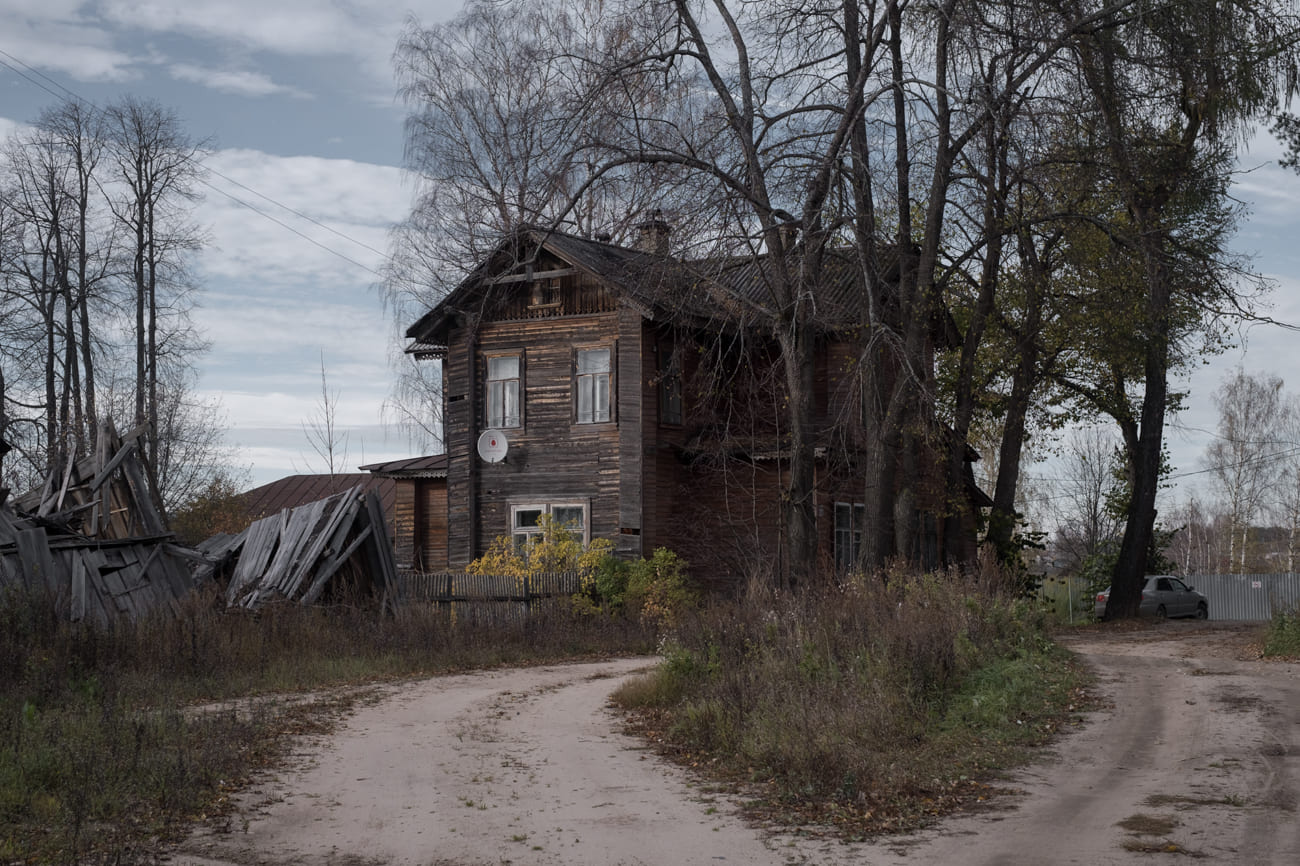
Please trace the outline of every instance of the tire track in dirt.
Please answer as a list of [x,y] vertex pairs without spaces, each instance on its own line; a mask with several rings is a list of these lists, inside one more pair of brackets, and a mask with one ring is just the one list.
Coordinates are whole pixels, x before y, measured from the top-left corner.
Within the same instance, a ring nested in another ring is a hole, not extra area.
[[1300,822],[1296,813],[1300,763],[1300,667],[1241,659],[1244,629],[1213,623],[1168,623],[1147,630],[1078,632],[1066,640],[1098,672],[1107,706],[1058,743],[1054,754],[1007,782],[1022,794],[996,798],[989,812],[955,817],[921,833],[851,845],[767,833],[746,825],[727,798],[703,793],[681,769],[663,764],[639,741],[624,735],[606,703],[618,680],[652,664],[647,658],[542,667],[438,678],[396,687],[381,701],[358,711],[336,734],[304,743],[300,760],[276,779],[248,793],[228,832],[202,831],[183,844],[173,861],[181,866],[410,866],[692,864],[973,864],[1150,864],[1167,851],[1233,864],[1300,864]]
[[[882,843],[862,861],[873,864],[946,863],[994,866],[1009,864],[1151,864],[1153,857],[1184,855],[1217,863],[1250,864],[1300,864],[1300,829],[1295,812],[1295,784],[1300,775],[1300,675],[1296,665],[1236,659],[1239,640],[1222,645],[1223,625],[1196,623],[1167,623],[1143,632],[1106,631],[1067,637],[1067,644],[1097,670],[1108,708],[1094,714],[1084,729],[1063,739],[1055,749],[1058,760],[1041,763],[1016,774],[1011,784],[1022,792],[1000,812],[951,819],[931,831]],[[1227,626],[1231,635],[1245,634],[1241,626]]]

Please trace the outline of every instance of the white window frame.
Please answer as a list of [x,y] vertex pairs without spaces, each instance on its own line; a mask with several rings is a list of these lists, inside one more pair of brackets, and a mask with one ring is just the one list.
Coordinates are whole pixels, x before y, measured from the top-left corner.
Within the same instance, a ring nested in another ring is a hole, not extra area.
[[[841,572],[849,572],[856,568],[862,551],[862,541],[866,520],[865,503],[843,502],[836,501],[833,507],[833,550],[834,560],[837,570]],[[842,523],[842,516],[848,517]]]
[[532,537],[541,534],[541,527],[535,524],[531,526],[519,526],[519,512],[537,512],[554,515],[558,509],[576,509],[582,512],[581,542],[585,548],[590,544],[590,509],[589,500],[565,498],[550,502],[528,502],[512,503],[510,507],[510,518],[509,531],[517,550],[525,545]]
[[[610,423],[613,419],[613,369],[614,353],[612,347],[607,345],[574,347],[574,421],[579,424]],[[604,352],[605,362],[603,370],[583,370],[584,354]],[[584,399],[588,408],[584,412]],[[603,406],[601,402],[599,397],[603,397]]]
[[668,352],[666,358],[660,357],[659,386],[659,401],[660,423],[669,426],[681,426],[683,422],[683,413],[681,368],[679,356],[674,352]]
[[[486,395],[485,418],[488,429],[512,429],[522,427],[523,417],[523,352],[514,352],[496,352],[485,356],[485,389]],[[515,362],[515,375],[511,377],[493,378],[493,362],[512,358]],[[511,415],[507,412],[508,396],[513,389],[515,414]],[[494,385],[501,385],[498,394],[494,394]]]

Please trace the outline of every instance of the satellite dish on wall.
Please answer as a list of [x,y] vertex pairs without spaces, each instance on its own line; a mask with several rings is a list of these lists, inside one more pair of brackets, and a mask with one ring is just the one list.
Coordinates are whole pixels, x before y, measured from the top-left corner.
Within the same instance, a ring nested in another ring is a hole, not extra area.
[[486,430],[480,436],[477,443],[477,451],[480,458],[489,463],[497,463],[504,460],[508,451],[508,441],[504,433],[498,430]]

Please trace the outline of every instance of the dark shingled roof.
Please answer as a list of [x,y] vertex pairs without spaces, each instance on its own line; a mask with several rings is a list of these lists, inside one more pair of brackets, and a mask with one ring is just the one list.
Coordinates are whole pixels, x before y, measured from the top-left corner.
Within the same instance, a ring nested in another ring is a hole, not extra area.
[[379,477],[392,478],[446,478],[449,459],[446,454],[401,459],[366,465],[359,468]]
[[[493,276],[515,269],[541,249],[585,272],[651,320],[669,313],[688,316],[702,322],[738,324],[770,305],[769,262],[764,256],[743,256],[686,261],[555,231],[524,228],[506,237],[493,255],[488,256],[475,271],[408,329],[405,335],[414,341],[407,351],[419,355],[439,355],[445,348],[445,338],[458,313],[479,308]],[[859,263],[849,250],[830,249],[824,255],[813,319],[829,329],[857,323],[861,283]]]

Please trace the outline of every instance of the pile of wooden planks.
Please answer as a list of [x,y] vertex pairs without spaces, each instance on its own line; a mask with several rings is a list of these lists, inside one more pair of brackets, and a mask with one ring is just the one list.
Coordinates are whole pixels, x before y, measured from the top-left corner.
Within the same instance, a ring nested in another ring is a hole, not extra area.
[[49,595],[59,614],[73,621],[87,619],[104,625],[121,616],[134,620],[160,607],[172,608],[197,585],[190,569],[194,553],[174,544],[150,490],[138,451],[142,427],[120,438],[109,422],[99,426],[95,453],[79,460],[72,459],[51,471],[42,487],[16,498],[10,506],[0,502],[0,589],[13,585]]
[[214,564],[213,573],[230,573],[225,597],[230,607],[255,608],[272,600],[291,600],[312,605],[332,592],[334,598],[371,596],[385,602],[397,582],[397,571],[379,497],[356,486],[350,490],[258,520],[238,536],[217,536],[199,547]]

